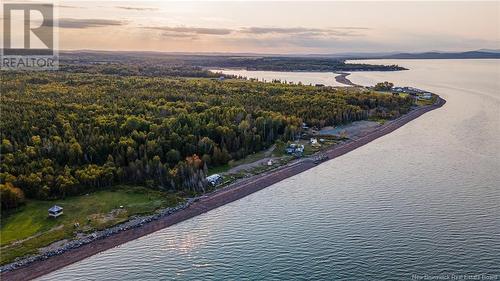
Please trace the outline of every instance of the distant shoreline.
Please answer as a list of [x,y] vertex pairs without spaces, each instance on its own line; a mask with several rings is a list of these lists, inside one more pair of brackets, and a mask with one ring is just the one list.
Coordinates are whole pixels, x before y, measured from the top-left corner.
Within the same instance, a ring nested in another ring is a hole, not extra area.
[[[234,183],[225,188],[216,191],[210,194],[200,197],[187,207],[167,216],[160,217],[159,219],[144,223],[142,226],[122,231],[104,238],[61,253],[43,260],[35,261],[13,270],[1,273],[0,280],[30,280],[47,274],[106,250],[186,220],[242,198],[257,191],[312,168],[324,160],[318,161],[314,156],[297,160],[271,171],[248,178]],[[330,160],[345,154],[393,131],[429,111],[442,107],[447,102],[438,96],[436,102],[432,105],[423,106],[412,110],[408,113],[381,126],[357,138],[338,146],[319,152]]]
[[341,72],[337,72],[335,73],[340,75],[335,76],[335,81],[342,84],[350,86],[361,86],[359,85],[354,83],[346,77],[352,73]]
[[[336,74],[335,79],[336,82],[342,84],[349,86],[354,86],[361,87],[363,86],[354,83],[347,78],[347,76],[351,75],[351,73],[345,72],[334,72],[332,73]],[[250,70],[239,68],[219,68],[221,69],[215,68],[209,68],[208,71],[215,73],[224,73],[225,70],[242,71],[249,71],[247,72],[256,71],[260,71],[258,70]],[[307,72],[314,73],[318,72],[323,73],[327,73],[329,72],[319,71],[291,71],[294,72],[299,72],[297,73],[303,72]],[[268,71],[271,72],[283,72],[281,71]]]

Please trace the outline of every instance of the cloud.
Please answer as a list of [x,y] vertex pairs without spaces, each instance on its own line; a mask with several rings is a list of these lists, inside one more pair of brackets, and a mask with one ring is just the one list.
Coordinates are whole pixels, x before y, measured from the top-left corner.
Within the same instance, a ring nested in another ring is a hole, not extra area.
[[77,6],[67,5],[58,5],[55,7],[62,8],[78,9],[86,9],[86,7]]
[[122,6],[115,6],[115,8],[120,9],[128,10],[141,11],[156,11],[160,9],[156,8],[142,7],[138,7]]
[[212,28],[185,26],[171,27],[173,26],[158,26],[154,27],[142,27],[142,28],[155,31],[160,31],[163,38],[182,41],[193,40],[200,40],[208,38],[216,44],[247,47],[251,46],[257,48],[295,48],[316,50],[325,49],[331,49],[337,47],[344,47],[355,42],[361,42],[364,44],[369,45],[364,35],[365,31],[370,29],[363,27],[336,27],[322,28],[296,27],[258,27]]
[[165,35],[166,34],[184,34],[207,35],[225,35],[229,34],[233,32],[234,31],[230,29],[220,28],[214,28],[192,27],[169,27],[163,26],[165,27],[143,27],[146,29],[163,31]]
[[58,27],[61,28],[80,29],[91,28],[111,26],[121,26],[126,24],[126,22],[117,20],[99,19],[83,19],[65,18],[61,18],[58,23]]
[[317,37],[331,37],[354,36],[361,36],[360,31],[369,29],[362,27],[346,27],[324,28],[289,27],[245,27],[237,29],[221,28],[188,27],[184,26],[176,27],[163,26],[159,27],[142,27],[146,29],[163,31],[165,35],[170,34],[205,35],[227,35],[231,34],[243,36],[256,35],[256,36],[263,35],[294,36]]
[[200,36],[196,34],[177,33],[173,33],[165,32],[161,34],[163,38],[164,37],[172,39],[186,39],[195,40],[200,39]]
[[359,27],[345,27],[323,28],[316,28],[294,27],[289,28],[275,27],[247,27],[240,30],[242,33],[259,35],[272,34],[298,35],[309,36],[359,36],[359,30],[366,30],[369,28]]
[[268,27],[249,27],[247,28],[242,28],[241,30],[243,33],[260,34],[276,33],[283,34],[293,34],[311,32],[322,32],[323,30],[324,29],[298,27],[292,28]]
[[369,51],[375,48],[387,47],[363,37],[351,37],[347,38],[325,37],[288,36],[284,37],[277,37],[263,38],[256,36],[252,37],[240,38],[232,38],[224,39],[224,43],[231,46],[236,50],[240,49],[249,51],[254,50],[264,50],[264,52],[276,52],[281,53],[281,50],[288,50],[288,52],[311,53],[331,53],[353,51]]

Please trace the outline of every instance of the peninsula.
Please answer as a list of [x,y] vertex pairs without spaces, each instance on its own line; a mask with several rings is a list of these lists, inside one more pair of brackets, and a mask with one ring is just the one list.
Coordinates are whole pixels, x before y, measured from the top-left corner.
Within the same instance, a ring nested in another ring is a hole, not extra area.
[[[2,218],[2,280],[32,279],[97,253],[226,204],[355,149],[400,127],[428,111],[441,107],[446,102],[435,95],[424,104],[410,95],[383,93],[364,88],[341,88],[258,82],[211,74],[196,68],[169,68],[161,71],[195,76],[159,78],[142,75],[109,74],[108,66],[68,66],[59,73],[26,73],[6,74],[4,82],[6,92],[2,97],[2,109],[9,117],[2,121],[2,132],[10,132],[3,136],[2,149],[6,152],[3,163],[10,163],[3,176],[9,180],[6,188],[30,198],[24,203],[20,198],[18,207],[9,210]],[[351,135],[321,133],[321,128],[346,126],[362,120],[377,120],[377,124]],[[270,149],[276,154],[266,165],[260,165],[248,173],[230,173],[232,167],[242,163],[250,163]],[[64,214],[56,218],[45,218],[38,207],[53,204],[66,207]],[[306,148],[303,154],[286,155],[285,148],[294,144],[298,137]],[[224,184],[212,186],[206,182],[206,176],[215,173],[223,174]],[[72,207],[95,204],[92,200],[100,201],[102,211],[81,209],[76,217]],[[19,225],[27,215],[39,221],[38,228],[24,228]],[[13,153],[31,163],[32,172],[26,174],[25,164],[8,160]],[[17,116],[14,109],[20,106],[33,108],[32,115]],[[54,149],[67,156],[47,161]],[[48,116],[57,116],[56,121],[64,131],[58,131]],[[40,183],[47,181],[44,188],[36,189],[35,177]],[[26,212],[39,212],[34,217]],[[121,70],[113,65],[113,71]]]

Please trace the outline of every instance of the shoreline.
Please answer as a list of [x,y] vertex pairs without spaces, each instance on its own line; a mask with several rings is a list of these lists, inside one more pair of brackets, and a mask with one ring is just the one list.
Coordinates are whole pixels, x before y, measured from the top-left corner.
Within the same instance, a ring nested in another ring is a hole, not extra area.
[[[310,169],[321,163],[313,157],[299,159],[276,169],[238,181],[226,187],[200,197],[186,207],[166,216],[145,223],[138,227],[124,230],[69,250],[42,260],[38,260],[9,271],[1,272],[0,280],[30,280],[49,273],[109,249],[194,217],[226,204],[237,200],[276,183]],[[432,105],[423,106],[412,110],[399,118],[390,121],[380,127],[357,138],[318,153],[327,157],[326,161],[336,158],[364,145],[397,129],[427,112],[441,107],[447,102],[438,96],[436,102]]]
[[351,73],[341,72],[336,72],[334,73],[339,75],[335,76],[335,81],[341,84],[343,84],[349,86],[354,86],[361,87],[363,86],[354,83],[347,78]]

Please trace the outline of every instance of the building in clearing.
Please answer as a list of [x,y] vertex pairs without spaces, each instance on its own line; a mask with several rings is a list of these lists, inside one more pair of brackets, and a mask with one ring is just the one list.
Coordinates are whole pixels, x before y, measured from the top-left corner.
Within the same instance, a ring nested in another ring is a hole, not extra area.
[[432,94],[429,92],[425,92],[423,93],[422,93],[418,95],[418,99],[421,99],[428,100],[432,99]]
[[55,205],[49,209],[48,210],[49,217],[52,217],[57,218],[59,216],[63,214],[63,208],[57,205]]
[[223,181],[223,177],[221,175],[217,174],[213,174],[213,175],[207,177],[206,179],[210,185],[215,186],[216,186],[222,183]]
[[289,154],[299,157],[303,157],[302,156],[304,152],[304,145],[292,143],[292,144],[289,145],[285,150],[286,153]]

